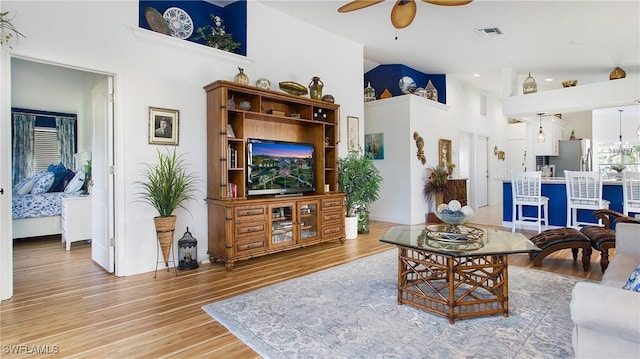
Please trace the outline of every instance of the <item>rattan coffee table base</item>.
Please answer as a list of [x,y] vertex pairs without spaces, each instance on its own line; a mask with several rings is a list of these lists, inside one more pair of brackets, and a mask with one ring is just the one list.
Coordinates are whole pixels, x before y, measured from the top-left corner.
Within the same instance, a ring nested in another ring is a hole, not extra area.
[[500,314],[508,318],[508,255],[452,256],[434,253],[427,250],[420,250],[398,246],[398,304],[408,304],[426,311],[447,317],[452,325],[456,319],[471,317]]

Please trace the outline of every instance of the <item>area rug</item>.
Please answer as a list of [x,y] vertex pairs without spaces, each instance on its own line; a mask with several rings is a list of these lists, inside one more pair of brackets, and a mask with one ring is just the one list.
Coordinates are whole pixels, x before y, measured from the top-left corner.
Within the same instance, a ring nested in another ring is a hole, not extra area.
[[397,250],[392,250],[312,274],[290,280],[222,301],[203,306],[204,310],[264,358],[573,358],[571,343],[572,324],[569,309],[572,288],[581,279],[530,269],[509,266],[509,318],[500,315],[456,320],[452,326],[447,319],[408,305],[397,305]]

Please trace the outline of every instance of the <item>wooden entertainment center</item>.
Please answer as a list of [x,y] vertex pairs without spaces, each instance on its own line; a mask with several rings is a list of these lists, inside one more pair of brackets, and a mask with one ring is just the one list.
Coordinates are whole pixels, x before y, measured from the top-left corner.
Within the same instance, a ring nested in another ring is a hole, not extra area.
[[[344,241],[344,193],[337,192],[337,169],[339,130],[339,105],[221,80],[204,86],[207,96],[207,175],[208,237],[208,253],[212,262],[223,261],[228,269],[232,269],[236,261],[302,247],[330,240]],[[314,175],[315,191],[293,196],[250,196],[247,187],[247,142],[249,138],[314,144]],[[324,192],[327,184],[330,191]],[[227,130],[233,131],[233,137]]]

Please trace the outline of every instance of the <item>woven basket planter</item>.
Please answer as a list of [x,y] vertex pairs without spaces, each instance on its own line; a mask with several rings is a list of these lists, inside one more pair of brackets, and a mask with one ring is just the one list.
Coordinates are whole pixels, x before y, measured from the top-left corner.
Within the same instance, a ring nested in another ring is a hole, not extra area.
[[177,217],[173,215],[169,217],[154,217],[154,221],[156,229],[157,237],[162,253],[165,264],[167,267],[170,257],[170,253],[173,241],[174,235],[175,226]]

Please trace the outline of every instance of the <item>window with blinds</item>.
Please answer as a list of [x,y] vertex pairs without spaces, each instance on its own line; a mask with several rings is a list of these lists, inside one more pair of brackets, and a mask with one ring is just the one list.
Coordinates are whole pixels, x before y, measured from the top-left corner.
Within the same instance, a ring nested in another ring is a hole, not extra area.
[[33,173],[36,173],[47,169],[50,164],[59,164],[58,149],[57,132],[55,128],[47,127],[35,127],[34,132],[34,150]]

